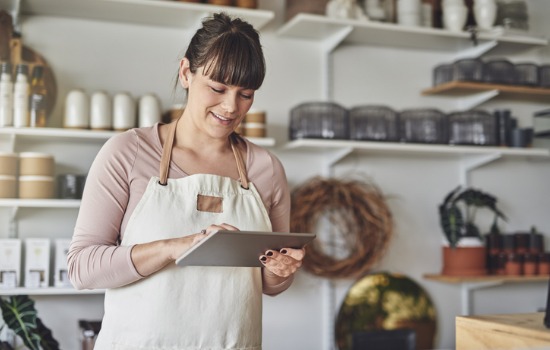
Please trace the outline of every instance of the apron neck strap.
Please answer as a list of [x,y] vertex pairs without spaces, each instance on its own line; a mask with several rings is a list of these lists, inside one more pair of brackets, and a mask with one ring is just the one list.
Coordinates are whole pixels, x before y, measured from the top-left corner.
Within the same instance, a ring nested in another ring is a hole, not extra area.
[[[159,183],[162,185],[166,185],[170,166],[172,150],[173,146],[178,122],[180,118],[178,118],[170,124],[167,137],[164,143],[163,148],[160,165],[160,179]],[[241,154],[236,146],[239,141],[238,136],[233,134],[229,137],[231,146],[236,162],[242,188],[248,189],[249,185],[246,173],[246,166]]]

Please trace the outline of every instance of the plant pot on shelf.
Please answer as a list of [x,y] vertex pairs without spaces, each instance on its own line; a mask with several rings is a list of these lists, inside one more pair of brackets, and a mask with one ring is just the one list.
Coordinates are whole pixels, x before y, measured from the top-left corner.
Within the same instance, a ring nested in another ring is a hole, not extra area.
[[453,276],[480,276],[487,275],[486,262],[486,248],[483,246],[476,246],[458,247],[452,248],[444,245],[443,250],[443,260],[442,275]]

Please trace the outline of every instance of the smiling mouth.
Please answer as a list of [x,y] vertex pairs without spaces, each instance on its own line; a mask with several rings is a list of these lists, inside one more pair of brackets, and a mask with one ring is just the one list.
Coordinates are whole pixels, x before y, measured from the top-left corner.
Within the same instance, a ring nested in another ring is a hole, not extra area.
[[212,114],[217,121],[224,125],[230,125],[233,121],[233,119],[226,118],[218,114],[212,112]]

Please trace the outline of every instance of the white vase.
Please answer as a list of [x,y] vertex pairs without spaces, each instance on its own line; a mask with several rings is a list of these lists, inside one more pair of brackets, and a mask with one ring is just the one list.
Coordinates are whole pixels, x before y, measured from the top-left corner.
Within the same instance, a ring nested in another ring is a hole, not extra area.
[[486,0],[475,4],[474,9],[474,14],[478,28],[484,30],[488,30],[492,29],[496,19],[497,11],[497,6],[494,0],[490,1]]
[[97,91],[92,94],[91,98],[90,117],[90,125],[91,129],[96,130],[110,130],[112,127],[112,107],[111,100],[109,96],[106,92],[101,91]]
[[445,28],[451,31],[456,32],[462,32],[467,19],[467,14],[468,10],[466,6],[462,5],[456,6],[458,5],[450,5],[448,6],[444,6],[443,11],[443,16],[444,24]]

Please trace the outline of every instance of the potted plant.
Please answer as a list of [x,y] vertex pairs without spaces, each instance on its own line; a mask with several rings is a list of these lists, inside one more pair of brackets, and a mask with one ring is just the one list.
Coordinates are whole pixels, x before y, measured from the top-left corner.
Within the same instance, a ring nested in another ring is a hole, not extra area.
[[440,223],[448,244],[443,246],[443,269],[442,274],[449,275],[458,275],[462,276],[483,275],[487,274],[486,263],[486,250],[481,232],[475,222],[478,209],[487,209],[494,215],[493,226],[494,228],[498,219],[506,220],[505,216],[497,207],[497,198],[478,189],[470,188],[464,189],[460,186],[450,192],[439,206]]
[[[34,305],[34,301],[25,295],[18,295],[5,298],[0,298],[0,308],[2,312],[2,317],[4,321],[4,325],[0,326],[0,331],[7,327],[22,341],[26,349],[33,350],[59,350],[59,343],[53,338],[51,330],[46,327],[38,316]],[[5,340],[0,340],[0,350],[13,350],[12,344]]]

